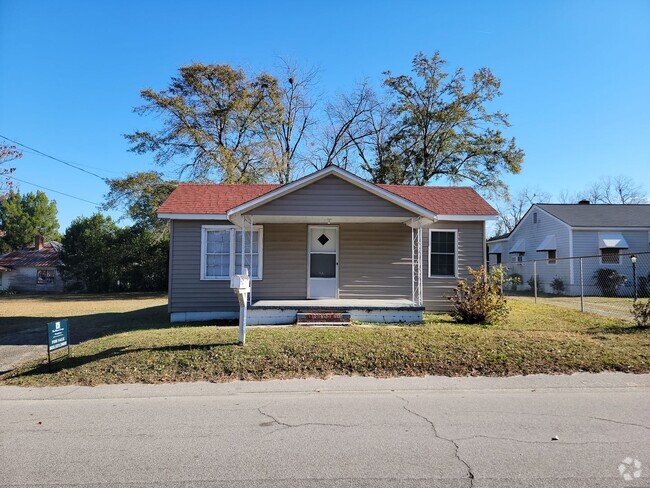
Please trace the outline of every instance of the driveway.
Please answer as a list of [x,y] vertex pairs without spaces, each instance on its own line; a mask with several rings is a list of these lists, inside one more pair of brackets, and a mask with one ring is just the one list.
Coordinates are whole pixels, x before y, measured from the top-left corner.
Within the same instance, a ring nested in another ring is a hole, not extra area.
[[[590,487],[650,486],[649,375],[599,374],[497,378],[404,378],[400,379],[344,378],[219,384],[131,385],[29,389],[0,387],[0,479],[10,486],[247,487]],[[632,478],[625,481],[618,466]]]

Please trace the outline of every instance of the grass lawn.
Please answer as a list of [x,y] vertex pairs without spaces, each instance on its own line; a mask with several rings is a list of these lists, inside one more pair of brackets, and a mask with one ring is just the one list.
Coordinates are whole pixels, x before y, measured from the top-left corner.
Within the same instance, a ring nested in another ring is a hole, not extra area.
[[[50,374],[44,361],[33,363],[0,377],[0,384],[35,386],[76,384],[95,385],[106,383],[205,381],[223,382],[238,379],[262,379],[308,377],[325,377],[337,374],[387,376],[435,374],[440,375],[507,375],[609,370],[642,373],[650,373],[650,330],[637,328],[625,320],[581,313],[570,309],[518,300],[511,300],[512,314],[505,323],[487,328],[455,324],[447,315],[427,315],[425,325],[356,325],[348,327],[249,327],[246,347],[236,345],[237,327],[211,324],[170,325],[167,321],[164,306],[152,304],[146,301],[139,307],[124,304],[124,312],[110,312],[111,331],[101,330],[98,336],[73,347],[72,358],[57,362]],[[48,299],[34,299],[28,303],[17,297],[0,298],[0,329],[19,314],[10,311],[15,306],[34,320],[38,315],[51,316]],[[105,319],[104,314],[93,308],[89,317],[79,313],[76,323],[92,326],[92,321]],[[71,300],[64,310],[68,316],[77,312],[75,302]],[[92,305],[101,309],[101,303]]]

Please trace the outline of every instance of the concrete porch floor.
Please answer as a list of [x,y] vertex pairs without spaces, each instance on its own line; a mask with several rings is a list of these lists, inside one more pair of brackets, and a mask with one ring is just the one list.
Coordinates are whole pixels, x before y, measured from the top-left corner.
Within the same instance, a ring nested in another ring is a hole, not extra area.
[[363,322],[381,322],[385,323],[402,322],[422,322],[424,307],[414,306],[410,300],[405,299],[312,299],[310,300],[259,300],[249,306],[248,317],[248,324],[255,325],[290,324],[296,323],[298,313],[320,311],[349,313],[351,320]]
[[423,310],[424,308],[412,304],[411,300],[405,299],[307,299],[305,300],[259,300],[254,302],[248,309],[252,309],[315,309],[342,310],[340,311],[371,309],[392,310]]

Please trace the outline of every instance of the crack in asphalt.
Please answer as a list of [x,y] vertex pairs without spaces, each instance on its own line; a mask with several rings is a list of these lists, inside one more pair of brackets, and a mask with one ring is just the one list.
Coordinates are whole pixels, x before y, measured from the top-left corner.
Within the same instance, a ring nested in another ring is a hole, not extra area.
[[587,418],[595,420],[608,422],[623,425],[638,427],[648,430],[650,430],[650,427],[640,424],[632,423],[621,421],[617,421],[612,419],[588,416]]
[[285,428],[297,428],[307,426],[324,426],[337,427],[350,428],[356,426],[354,425],[333,423],[328,423],[310,422],[295,424],[290,424],[279,420],[272,415],[263,411],[262,408],[257,408],[258,412],[263,416],[269,419],[274,423]]
[[650,427],[646,425],[614,420],[607,418],[596,417],[584,415],[562,414],[540,413],[509,411],[501,411],[497,412],[492,410],[484,410],[479,412],[471,410],[465,410],[464,413],[493,413],[506,414],[521,415],[539,417],[569,418],[580,418],[601,421],[642,428],[650,431]]
[[631,441],[596,441],[574,442],[548,441],[531,441],[514,438],[483,435],[475,435],[472,436],[454,439],[456,442],[482,438],[492,440],[504,440],[518,443],[533,444],[543,444],[566,445],[577,445],[604,444],[608,445],[615,444],[631,444],[635,442]]
[[474,480],[475,476],[469,463],[460,456],[459,451],[460,447],[455,439],[443,437],[439,434],[435,424],[427,417],[409,408],[410,402],[405,398],[395,394],[395,396],[404,402],[403,409],[426,422],[431,426],[434,436],[439,439],[449,442],[454,446],[454,455],[457,460],[465,466],[470,488],[472,488],[474,484]]

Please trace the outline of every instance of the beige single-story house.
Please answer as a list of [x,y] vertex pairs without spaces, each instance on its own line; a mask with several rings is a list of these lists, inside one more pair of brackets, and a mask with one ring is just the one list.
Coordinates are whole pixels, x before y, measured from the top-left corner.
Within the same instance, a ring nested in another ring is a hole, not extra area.
[[486,221],[496,218],[497,212],[471,188],[373,184],[336,166],[330,166],[285,185],[259,184],[180,184],[158,210],[158,216],[170,222],[169,297],[168,307],[171,321],[226,319],[238,317],[239,304],[230,284],[231,277],[247,269],[252,277],[248,323],[253,324],[294,323],[299,314],[310,311],[345,313],[353,320],[393,322],[422,320],[423,310],[443,311],[449,308],[449,298],[459,279],[467,276],[467,266],[478,267],[486,263]]

